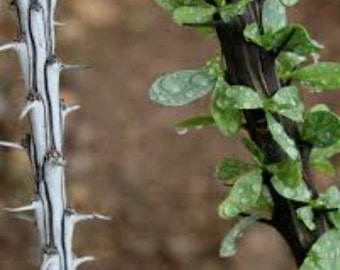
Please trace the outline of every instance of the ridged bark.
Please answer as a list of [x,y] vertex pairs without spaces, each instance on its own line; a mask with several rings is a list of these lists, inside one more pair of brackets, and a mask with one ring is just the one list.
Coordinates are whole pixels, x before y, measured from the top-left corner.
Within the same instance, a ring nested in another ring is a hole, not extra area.
[[65,119],[68,113],[78,108],[78,106],[69,106],[60,100],[59,83],[60,73],[65,69],[76,67],[75,66],[64,65],[55,55],[54,17],[57,0],[15,0],[13,4],[16,8],[20,30],[13,42],[0,46],[0,50],[14,49],[18,55],[24,79],[24,84],[27,90],[27,103],[19,118],[28,118],[30,130],[24,145],[2,142],[2,145],[26,150],[29,156],[35,179],[35,188],[32,202],[27,206],[7,210],[16,212],[34,210],[42,257],[40,270],[74,270],[82,263],[94,259],[91,257],[77,258],[72,251],[72,241],[75,224],[80,221],[95,218],[106,219],[106,217],[97,214],[83,215],[78,214],[73,210],[67,208],[67,199],[65,187],[65,180],[64,131]]

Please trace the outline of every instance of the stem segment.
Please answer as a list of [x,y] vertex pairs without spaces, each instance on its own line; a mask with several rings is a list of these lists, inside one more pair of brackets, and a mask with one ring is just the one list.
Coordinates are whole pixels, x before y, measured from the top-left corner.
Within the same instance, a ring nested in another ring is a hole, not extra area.
[[[231,21],[223,24],[219,23],[215,25],[216,32],[221,45],[222,53],[226,63],[227,69],[225,76],[229,84],[234,85],[244,85],[255,89],[261,96],[270,97],[274,95],[281,87],[280,82],[276,74],[275,60],[278,54],[274,52],[269,52],[254,44],[246,41],[243,35],[243,31],[246,25],[255,22],[261,27],[261,16],[263,0],[254,0],[247,8],[244,14],[231,19]],[[272,196],[274,204],[274,211],[271,225],[277,229],[288,244],[296,261],[297,265],[301,265],[307,252],[315,239],[324,231],[326,224],[323,222],[317,222],[319,228],[314,232],[308,231],[296,218],[295,210],[301,205],[288,200],[277,193],[270,181],[271,176],[268,172],[264,172],[263,176],[265,185],[267,186]],[[245,110],[244,114],[246,121],[246,128],[251,138],[260,148],[264,152],[267,164],[279,162],[287,158],[286,155],[280,147],[273,139],[267,126],[265,115],[263,110]],[[302,160],[304,173],[304,179],[310,188],[314,191],[315,187],[308,167],[308,160],[303,160],[306,156],[305,148],[299,137],[296,124],[289,120],[282,117],[277,117],[277,119],[282,125],[289,136],[294,139],[300,151],[300,159]],[[221,22],[221,18],[218,13],[214,15],[214,21]],[[237,2],[232,0],[231,3]]]
[[[103,219],[108,219],[98,214],[86,215],[80,215],[73,210],[67,208],[67,200],[65,186],[65,166],[66,162],[64,156],[64,125],[67,114],[79,107],[64,104],[60,99],[59,84],[61,71],[69,66],[61,63],[55,56],[54,16],[57,0],[15,0],[14,4],[16,8],[19,23],[20,31],[14,41],[0,47],[0,51],[12,49],[17,52],[20,62],[27,91],[27,103],[20,118],[28,117],[30,129],[26,144],[22,148],[27,150],[35,177],[35,189],[32,203],[27,206],[8,210],[14,212],[34,210],[41,252],[42,253],[40,270],[73,270],[83,263],[94,259],[91,257],[77,258],[72,251],[72,243],[74,228],[79,221],[96,218]],[[7,144],[5,146],[13,146],[14,144]]]

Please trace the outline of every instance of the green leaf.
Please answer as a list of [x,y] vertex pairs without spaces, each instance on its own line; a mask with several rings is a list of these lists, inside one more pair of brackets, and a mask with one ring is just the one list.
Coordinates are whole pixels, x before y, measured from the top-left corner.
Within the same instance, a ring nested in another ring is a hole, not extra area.
[[269,165],[267,166],[267,170],[273,174],[273,180],[276,181],[280,181],[285,185],[292,188],[300,186],[302,181],[303,181],[302,176],[302,171],[301,166],[298,161],[288,159],[278,163]]
[[222,94],[217,97],[217,104],[222,108],[245,109],[255,109],[263,107],[263,103],[261,98],[258,93],[257,93],[252,89],[244,86],[238,85],[231,86],[227,86]]
[[255,0],[238,0],[236,3],[224,5],[225,6],[221,7],[219,11],[222,18],[225,22],[228,22],[233,18],[244,13],[248,5],[249,4]]
[[312,149],[311,156],[310,158],[312,162],[316,162],[326,160],[324,159],[328,159],[339,153],[340,153],[340,140],[337,140],[335,143],[329,146],[321,148],[317,148],[317,147]]
[[272,216],[273,210],[273,201],[269,191],[264,185],[262,188],[261,194],[255,205],[250,209],[245,211],[246,214],[259,216],[263,219],[267,219],[270,220]]
[[310,37],[306,29],[302,26],[297,24],[293,24],[286,27],[275,33],[273,39],[278,41],[277,43],[273,42],[272,45],[273,47],[277,47],[283,43],[288,37],[289,40],[282,50],[292,52],[301,55],[306,55],[315,54],[319,53],[323,46],[314,40],[310,38]]
[[236,109],[230,108],[222,108],[218,105],[218,101],[219,97],[224,95],[224,91],[227,86],[222,77],[216,84],[213,93],[211,109],[211,113],[219,130],[223,135],[228,136],[232,136],[238,132],[242,124],[242,111]]
[[264,5],[263,3],[262,18],[262,23],[265,33],[272,32],[270,33],[275,32],[287,25],[286,24],[287,19],[286,16],[286,12],[285,8],[280,1],[281,0],[265,0]]
[[299,208],[296,210],[297,216],[305,225],[309,230],[315,230],[316,228],[316,226],[313,220],[314,218],[314,214],[312,208],[309,206],[306,206]]
[[274,50],[280,49],[280,51],[285,51],[292,52],[299,55],[306,55],[315,54],[319,53],[323,46],[317,42],[311,39],[306,29],[302,26],[297,24],[293,24],[282,28],[275,32],[269,32],[261,36],[257,25],[253,23],[247,26],[244,31],[244,35],[247,39],[264,48],[269,51]]
[[218,210],[220,217],[227,219],[232,218],[245,211],[250,209],[255,206],[261,194],[262,186],[262,173],[260,169],[256,169],[251,171],[244,174],[238,178],[230,192],[229,196],[221,203]]
[[264,160],[265,158],[263,153],[259,147],[251,140],[247,138],[243,138],[242,141],[243,144],[248,150],[252,155],[252,156],[257,164],[261,166],[264,162]]
[[205,71],[211,76],[217,78],[222,78],[224,75],[224,71],[222,67],[222,60],[220,56],[218,56],[216,57],[211,59],[207,61],[206,66],[205,64],[204,71]]
[[211,22],[213,16],[216,11],[216,7],[209,5],[206,5],[202,6],[183,6],[176,9],[173,14],[173,20],[177,23],[182,25],[185,24],[201,24]]
[[301,134],[303,139],[311,143],[317,147],[324,147],[329,146],[333,144],[339,140],[340,136],[340,122],[336,115],[330,112],[324,111],[313,111],[315,112],[310,112],[306,114],[305,120],[302,129]]
[[262,41],[262,37],[260,34],[259,28],[257,24],[255,23],[250,23],[252,24],[247,24],[243,31],[243,34],[245,38],[247,41],[251,41],[256,44],[260,46],[263,46]]
[[311,193],[304,182],[302,180],[300,183],[297,187],[291,187],[285,184],[281,181],[274,177],[272,177],[271,181],[276,191],[284,197],[291,200],[303,202],[309,202],[311,199],[312,195]]
[[216,3],[218,7],[224,7],[222,6],[226,5],[225,0],[215,0],[215,4]]
[[172,73],[166,74],[158,78],[152,85],[149,93],[151,100],[161,105],[168,106],[182,106],[187,104],[206,95],[213,88],[215,84],[215,80],[209,75],[205,72],[200,70],[184,70]]
[[334,226],[336,228],[339,230],[340,230],[340,210],[336,211],[329,212],[327,213],[327,217],[328,217],[330,221]]
[[180,2],[176,0],[154,0],[154,2],[162,7],[166,10],[172,12],[182,4],[178,3]]
[[213,117],[219,131],[224,135],[228,137],[232,136],[238,132],[242,124],[242,111],[234,109],[222,109],[216,105],[215,101],[211,108],[211,113]]
[[336,175],[336,170],[334,166],[329,160],[325,159],[320,159],[316,160],[310,160],[310,166],[312,166],[314,170],[323,174],[326,174],[332,177],[335,177]]
[[314,215],[312,207],[308,206],[303,206],[305,207],[301,207],[296,210],[297,217],[305,224],[308,229],[312,231],[315,230],[316,227],[314,221]]
[[282,52],[276,60],[276,63],[277,73],[280,79],[285,80],[287,80],[291,75],[298,65],[306,61],[306,57],[293,53],[289,52]]
[[313,245],[307,255],[307,256],[299,270],[339,270],[340,254],[340,248],[339,244],[340,240],[340,231],[336,229],[331,229],[322,235]]
[[175,125],[176,129],[200,129],[207,126],[216,124],[215,123],[213,117],[209,115],[205,115],[201,116],[196,116],[183,120],[179,122]]
[[236,159],[228,158],[224,158],[226,159],[221,160],[216,167],[216,172],[218,179],[220,179],[224,184],[229,185],[234,184],[238,177],[245,173],[244,172],[249,170],[252,166],[241,161]]
[[340,210],[340,193],[339,189],[335,186],[330,186],[324,193],[320,194],[318,199],[317,200],[317,205],[321,205],[326,207],[328,209],[332,209],[339,208]]
[[340,64],[336,63],[328,62],[321,62],[314,64],[310,65],[298,70],[294,74],[293,72],[292,78],[302,82],[302,83],[307,85],[313,88],[315,92],[322,92],[322,90],[332,90],[340,88]]
[[296,160],[297,160],[299,154],[294,141],[287,135],[284,129],[281,124],[279,124],[271,114],[267,112],[266,116],[268,127],[271,133],[273,138],[278,144],[286,153],[291,159]]
[[331,112],[330,108],[325,104],[321,103],[322,104],[317,104],[313,106],[310,110],[310,112],[323,111]]
[[303,115],[304,107],[299,97],[298,89],[294,86],[288,86],[280,89],[271,99],[274,103],[272,107],[272,111],[282,115],[293,120],[294,121],[298,122],[302,122],[303,120]]
[[224,258],[231,257],[235,255],[237,251],[237,243],[247,229],[248,230],[258,219],[259,218],[255,216],[251,216],[242,219],[235,225],[233,227],[226,235],[222,241],[219,253],[220,257]]
[[281,0],[282,4],[286,5],[287,6],[292,6],[298,3],[299,0]]

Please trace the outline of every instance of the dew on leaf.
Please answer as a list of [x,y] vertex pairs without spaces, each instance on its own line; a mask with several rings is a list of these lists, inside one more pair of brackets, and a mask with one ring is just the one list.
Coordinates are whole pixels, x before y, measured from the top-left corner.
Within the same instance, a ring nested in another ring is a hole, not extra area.
[[213,88],[215,84],[215,80],[212,76],[205,72],[200,70],[185,70],[172,73],[166,74],[158,78],[152,85],[150,89],[150,99],[159,104],[166,106],[182,106],[187,104],[195,100],[204,96]]
[[177,128],[175,129],[177,134],[180,135],[184,135],[188,133],[188,128]]

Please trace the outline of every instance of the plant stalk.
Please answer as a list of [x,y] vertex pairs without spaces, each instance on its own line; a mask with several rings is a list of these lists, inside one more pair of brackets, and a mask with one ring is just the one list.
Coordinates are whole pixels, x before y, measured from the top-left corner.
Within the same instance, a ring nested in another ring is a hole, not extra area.
[[13,42],[1,46],[0,50],[13,49],[18,55],[24,79],[24,84],[27,90],[27,101],[20,118],[27,117],[29,122],[29,132],[24,147],[28,154],[34,174],[35,182],[34,196],[30,205],[9,210],[15,212],[26,211],[30,210],[34,211],[41,252],[40,270],[71,270],[76,269],[83,263],[93,260],[93,256],[80,258],[74,255],[72,244],[73,234],[75,226],[79,221],[96,218],[105,219],[107,218],[98,214],[82,215],[67,207],[67,201],[65,179],[64,130],[66,116],[78,107],[65,104],[60,97],[59,82],[61,73],[66,66],[55,55],[54,16],[57,0],[15,0],[13,4],[16,9],[20,30]]
[[[259,25],[261,30],[262,7],[264,0],[254,0],[247,8],[244,14],[236,17],[223,24],[219,23],[215,25],[217,36],[220,43],[222,52],[227,68],[225,75],[228,84],[235,85],[244,85],[252,88],[258,92],[261,96],[267,97],[271,97],[282,87],[276,73],[275,61],[277,56],[277,52],[270,51],[266,51],[262,48],[252,43],[246,41],[243,35],[243,31],[247,24],[255,22]],[[270,191],[274,204],[274,210],[271,224],[282,236],[288,244],[297,264],[301,265],[305,257],[307,252],[317,237],[321,235],[325,230],[326,226],[325,222],[316,222],[318,227],[315,232],[308,231],[296,218],[295,210],[301,205],[286,199],[276,192],[270,181],[271,175],[267,172],[263,173],[264,183]],[[246,121],[246,128],[250,137],[262,150],[265,155],[266,163],[269,164],[279,162],[287,158],[285,153],[273,139],[267,126],[265,115],[263,110],[255,109],[257,110],[245,110],[244,114]],[[304,148],[301,144],[296,124],[285,118],[276,116],[276,120],[281,123],[288,135],[294,139],[300,151],[300,159],[302,159],[301,154],[305,153]],[[313,191],[316,190],[308,164],[305,159],[303,169],[304,180]],[[214,20],[220,22],[223,20],[219,15],[215,13]],[[234,3],[237,1],[233,0],[229,3]]]

